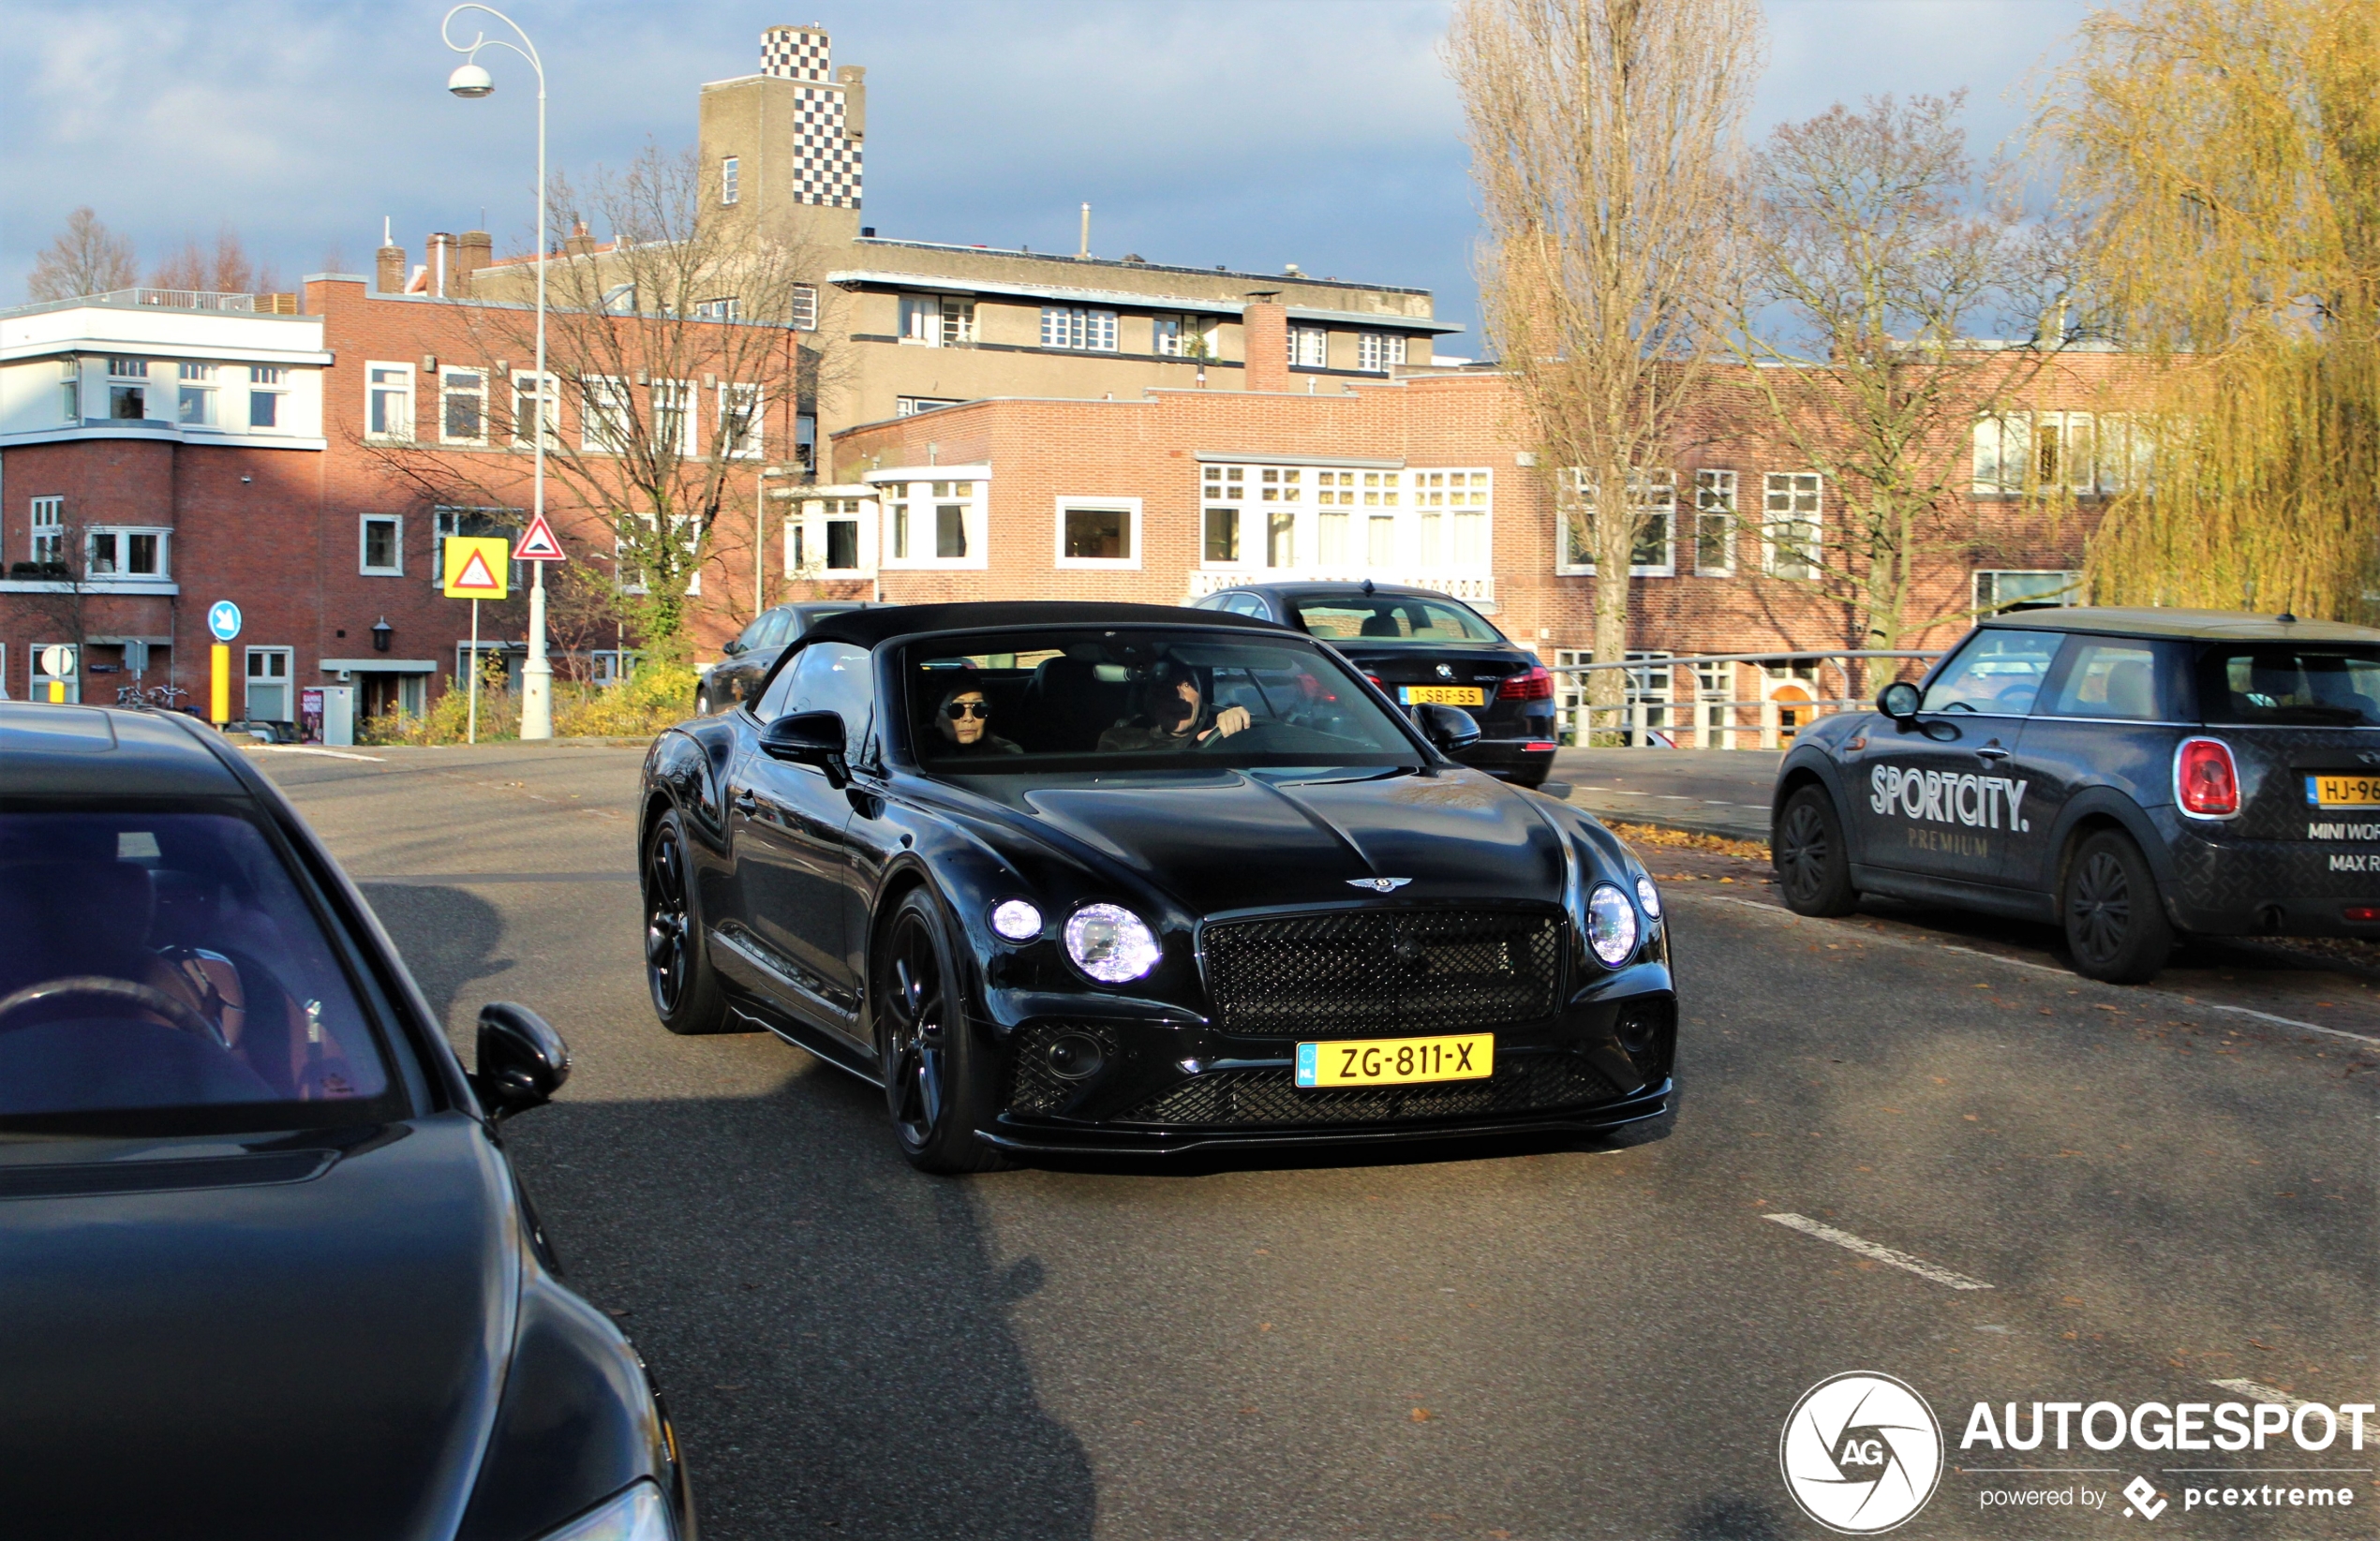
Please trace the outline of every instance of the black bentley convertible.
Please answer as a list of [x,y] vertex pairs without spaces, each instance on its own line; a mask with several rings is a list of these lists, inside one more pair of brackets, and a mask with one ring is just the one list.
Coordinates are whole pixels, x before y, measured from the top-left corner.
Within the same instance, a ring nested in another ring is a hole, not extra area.
[[1602,1139],[1658,1134],[1672,1118],[1675,1005],[1659,890],[1621,843],[1587,815],[1450,760],[1479,730],[1463,711],[1423,704],[1407,716],[1326,645],[1254,618],[1149,605],[1037,603],[896,606],[828,617],[787,651],[754,701],[662,734],[646,762],[640,826],[650,993],[662,1024],[677,1033],[770,1030],[884,1088],[901,1149],[928,1171],[978,1170],[1022,1152],[1163,1153],[1208,1146],[1410,1138],[1529,1130]]

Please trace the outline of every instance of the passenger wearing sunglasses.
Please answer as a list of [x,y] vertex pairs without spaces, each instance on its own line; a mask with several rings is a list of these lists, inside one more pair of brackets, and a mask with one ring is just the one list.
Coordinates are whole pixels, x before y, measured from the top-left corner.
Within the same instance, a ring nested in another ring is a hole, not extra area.
[[962,685],[945,692],[933,717],[936,728],[959,754],[1021,754],[1020,747],[989,732],[990,705],[980,688]]

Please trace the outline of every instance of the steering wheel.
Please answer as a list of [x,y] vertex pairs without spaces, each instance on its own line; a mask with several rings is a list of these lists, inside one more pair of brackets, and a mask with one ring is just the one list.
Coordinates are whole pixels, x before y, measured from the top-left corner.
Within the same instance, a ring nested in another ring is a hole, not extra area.
[[112,976],[63,976],[22,988],[0,1000],[0,1023],[15,1012],[39,1004],[77,997],[107,1000],[149,1011],[169,1018],[173,1026],[219,1044],[221,1040],[215,1027],[189,1005],[153,986]]

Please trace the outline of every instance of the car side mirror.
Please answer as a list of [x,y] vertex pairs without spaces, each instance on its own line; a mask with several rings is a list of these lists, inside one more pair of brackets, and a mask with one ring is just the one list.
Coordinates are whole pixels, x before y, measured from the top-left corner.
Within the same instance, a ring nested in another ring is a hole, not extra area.
[[763,727],[758,744],[763,752],[776,760],[819,767],[840,784],[846,745],[843,720],[833,711],[807,711],[781,717]]
[[732,659],[740,656],[749,649],[739,637],[729,641],[723,645],[721,650],[724,657]]
[[534,1012],[517,1003],[498,1001],[482,1007],[477,1025],[475,1087],[491,1118],[497,1120],[546,1104],[567,1080],[571,1067],[570,1054],[560,1035]]
[[1413,708],[1414,719],[1427,740],[1441,752],[1450,755],[1469,748],[1479,740],[1480,733],[1478,723],[1469,714],[1455,707],[1433,704],[1423,704]]
[[1914,720],[1921,707],[1922,696],[1917,687],[1910,682],[1897,680],[1884,686],[1878,698],[1878,710],[1905,727]]

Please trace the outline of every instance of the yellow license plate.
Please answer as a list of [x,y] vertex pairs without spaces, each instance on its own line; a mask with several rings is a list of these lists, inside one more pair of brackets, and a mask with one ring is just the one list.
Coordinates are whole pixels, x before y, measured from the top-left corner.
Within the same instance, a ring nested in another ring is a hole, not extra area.
[[1485,1033],[1435,1037],[1298,1044],[1295,1085],[1304,1088],[1393,1085],[1490,1077],[1492,1071],[1494,1035]]
[[2309,804],[2324,807],[2362,807],[2380,806],[2380,778],[2360,776],[2309,776],[2306,780]]
[[1482,688],[1471,687],[1400,686],[1400,703],[1407,704],[1430,704],[1461,706],[1477,706],[1484,704],[1485,696]]

